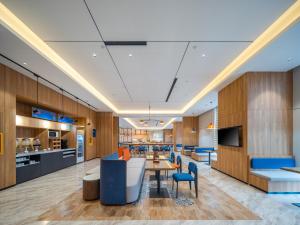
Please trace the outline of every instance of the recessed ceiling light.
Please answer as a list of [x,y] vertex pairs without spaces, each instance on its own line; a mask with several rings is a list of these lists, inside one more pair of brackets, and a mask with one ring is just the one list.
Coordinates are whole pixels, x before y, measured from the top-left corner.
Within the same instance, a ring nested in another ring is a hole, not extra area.
[[132,57],[133,55],[131,53],[127,56]]
[[206,57],[206,53],[205,55],[203,52],[202,57]]
[[22,63],[25,65],[27,65],[27,63],[25,62]]
[[93,53],[92,56],[95,57],[98,55],[95,53]]

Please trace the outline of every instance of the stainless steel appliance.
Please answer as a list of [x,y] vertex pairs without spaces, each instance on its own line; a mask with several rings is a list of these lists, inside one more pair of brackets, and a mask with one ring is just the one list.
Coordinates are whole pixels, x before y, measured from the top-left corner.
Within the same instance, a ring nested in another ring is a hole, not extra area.
[[57,131],[49,130],[48,133],[48,137],[51,138],[59,138],[59,131]]
[[76,144],[77,152],[77,163],[83,162],[84,160],[84,150],[85,146],[84,143],[85,141],[84,130],[77,130],[77,146]]

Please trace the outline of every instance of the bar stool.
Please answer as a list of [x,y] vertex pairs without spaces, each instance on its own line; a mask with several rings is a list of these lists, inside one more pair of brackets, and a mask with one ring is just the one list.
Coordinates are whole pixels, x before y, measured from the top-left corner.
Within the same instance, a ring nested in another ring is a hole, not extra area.
[[100,197],[100,174],[98,173],[93,173],[95,174],[88,175],[83,178],[83,199],[87,201],[99,199]]

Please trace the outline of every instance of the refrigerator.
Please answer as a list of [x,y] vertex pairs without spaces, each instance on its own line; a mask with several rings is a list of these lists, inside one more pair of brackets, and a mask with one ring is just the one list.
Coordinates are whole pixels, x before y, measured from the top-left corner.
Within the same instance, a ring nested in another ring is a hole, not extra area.
[[84,145],[85,141],[84,130],[77,130],[77,143],[76,147],[77,151],[77,163],[83,162],[84,160],[84,150],[85,146]]

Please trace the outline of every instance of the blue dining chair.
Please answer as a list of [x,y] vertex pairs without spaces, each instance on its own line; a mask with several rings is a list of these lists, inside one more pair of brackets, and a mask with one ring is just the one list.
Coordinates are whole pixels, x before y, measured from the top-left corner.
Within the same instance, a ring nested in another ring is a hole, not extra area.
[[178,198],[178,183],[182,181],[187,181],[189,182],[190,190],[192,189],[191,184],[192,180],[194,182],[196,195],[197,199],[198,197],[198,171],[197,166],[195,163],[191,162],[189,162],[188,167],[188,173],[175,173],[171,176],[173,177],[172,190],[174,189],[174,182],[175,180],[177,185],[176,194],[176,198]]
[[168,162],[175,163],[175,153],[173,152],[171,152],[170,156],[168,160],[170,161]]
[[[175,162],[175,153],[173,152],[172,151],[168,160],[170,163],[174,164]],[[168,170],[166,170],[165,172],[165,176],[167,177],[168,180]]]

